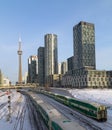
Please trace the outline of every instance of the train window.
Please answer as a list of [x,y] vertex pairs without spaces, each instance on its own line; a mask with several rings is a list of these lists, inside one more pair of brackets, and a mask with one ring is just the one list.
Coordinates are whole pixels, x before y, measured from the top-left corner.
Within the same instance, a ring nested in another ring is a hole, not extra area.
[[95,112],[92,110],[88,110],[93,113]]
[[101,114],[101,111],[98,111],[98,114]]
[[67,120],[63,121],[64,122],[62,123],[71,122],[70,120]]

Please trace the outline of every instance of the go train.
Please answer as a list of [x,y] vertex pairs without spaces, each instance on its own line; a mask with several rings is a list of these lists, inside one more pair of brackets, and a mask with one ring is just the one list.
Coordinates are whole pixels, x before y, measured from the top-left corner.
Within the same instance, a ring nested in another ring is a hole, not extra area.
[[79,125],[79,124],[68,119],[60,113],[53,107],[42,100],[41,99],[39,96],[36,96],[38,95],[31,92],[28,92],[18,91],[25,95],[29,96],[29,97],[37,111],[39,112],[45,123],[49,130],[86,130],[86,129]]
[[106,121],[107,119],[107,110],[106,106],[102,105],[98,103],[86,101],[78,100],[80,99],[73,98],[66,96],[62,95],[47,91],[42,90],[38,92],[41,93],[50,97],[58,101],[59,102],[64,104],[65,105],[66,105],[71,108],[91,118],[95,119],[99,121]]

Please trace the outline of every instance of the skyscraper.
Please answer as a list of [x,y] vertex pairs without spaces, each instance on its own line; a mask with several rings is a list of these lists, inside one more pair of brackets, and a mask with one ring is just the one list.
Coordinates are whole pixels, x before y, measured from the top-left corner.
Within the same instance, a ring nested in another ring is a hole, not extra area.
[[95,57],[95,31],[94,24],[90,23],[84,22],[81,21],[80,23],[73,27],[73,36],[74,48],[75,64],[75,68],[77,69],[85,67],[90,67],[94,69],[96,68]]
[[65,74],[66,73],[68,69],[67,65],[67,61],[65,61],[58,64],[58,74]]
[[21,58],[22,54],[21,45],[21,38],[19,38],[19,50],[17,51],[19,58],[19,69],[18,80],[18,84],[21,84],[22,82],[22,63]]
[[37,83],[37,79],[38,69],[38,57],[36,56],[30,56],[28,59],[28,83]]
[[46,34],[44,38],[45,42],[45,78],[50,75],[54,74],[58,74],[58,57],[57,50],[58,52],[57,47],[57,35],[53,34]]
[[62,63],[58,63],[58,74],[61,74],[61,69]]
[[75,62],[75,57],[73,55],[71,58],[70,56],[67,60],[68,71],[73,70],[78,68],[75,66],[76,60]]
[[45,60],[44,55],[45,57],[44,52],[44,47],[39,47],[38,50],[38,75],[39,85],[44,85],[45,77]]

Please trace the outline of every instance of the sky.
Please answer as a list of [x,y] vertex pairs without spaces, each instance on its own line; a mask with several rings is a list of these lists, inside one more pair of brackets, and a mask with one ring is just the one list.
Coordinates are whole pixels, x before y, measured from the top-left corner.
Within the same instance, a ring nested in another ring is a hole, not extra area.
[[0,68],[4,75],[9,78],[12,82],[16,82],[18,79],[18,56],[17,54],[19,37],[21,37],[22,43],[22,49],[23,53],[22,58],[22,70],[23,76],[28,69],[27,60],[31,55],[37,55],[37,50],[40,46],[44,46],[44,35],[48,33],[52,33],[57,34],[58,38],[58,61],[61,62],[72,56],[73,56],[73,27],[81,21],[84,21],[92,23],[95,25],[95,37],[96,59],[96,68],[100,70],[112,70],[112,58],[111,60],[112,52],[112,0],[0,0]]

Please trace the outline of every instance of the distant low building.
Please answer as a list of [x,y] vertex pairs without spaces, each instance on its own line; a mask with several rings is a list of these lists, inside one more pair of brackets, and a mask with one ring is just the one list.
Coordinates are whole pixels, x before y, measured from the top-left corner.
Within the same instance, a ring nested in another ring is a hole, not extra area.
[[51,87],[61,87],[62,75],[63,74],[52,74],[54,75],[49,75],[47,80],[48,82],[48,86]]
[[72,70],[70,71],[65,74],[62,78],[62,85],[66,87],[77,88],[87,88],[85,87],[92,88],[112,88],[112,71],[108,71],[102,70],[104,71],[97,70],[86,68],[80,68],[82,69]]
[[3,86],[10,86],[10,80],[8,78],[4,77],[3,80]]
[[1,69],[0,72],[0,86],[3,86],[3,75]]
[[11,83],[9,79],[3,75],[2,71],[0,69],[0,85],[1,87],[10,86]]
[[25,74],[22,79],[23,79],[24,84],[28,83],[27,82],[28,72],[25,72]]

